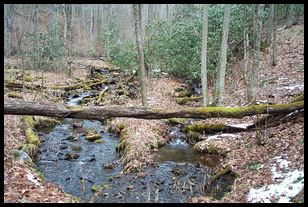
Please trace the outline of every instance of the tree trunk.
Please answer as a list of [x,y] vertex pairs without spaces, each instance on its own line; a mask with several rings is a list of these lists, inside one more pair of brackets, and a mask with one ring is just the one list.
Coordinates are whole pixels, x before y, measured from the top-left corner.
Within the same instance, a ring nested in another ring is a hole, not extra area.
[[277,8],[274,4],[274,10],[273,25],[273,35],[272,50],[272,55],[271,62],[272,66],[276,66],[277,65],[276,62],[276,32],[277,28],[276,30],[277,21],[276,12]]
[[86,119],[95,120],[100,120],[115,117],[129,117],[143,119],[155,119],[178,118],[196,118],[203,119],[216,117],[223,118],[242,118],[245,116],[250,116],[258,114],[275,114],[288,113],[305,108],[304,107],[304,101],[294,102],[294,103],[270,105],[266,104],[262,105],[254,105],[243,107],[236,107],[232,108],[226,107],[189,107],[177,109],[166,109],[142,107],[119,107],[115,106],[105,107],[92,107],[70,106],[59,105],[49,102],[36,102],[16,101],[6,100],[4,103],[4,114],[21,115],[33,115],[66,118]]
[[135,4],[133,5],[135,24],[136,42],[138,50],[138,58],[140,73],[141,90],[142,96],[142,105],[144,106],[148,106],[147,99],[147,93],[145,75],[145,66],[143,48],[142,37],[141,18],[141,5],[139,4],[137,5]]
[[294,22],[294,11],[293,13],[294,9],[294,5],[293,4],[289,4],[287,8],[287,15],[286,24],[286,28],[288,28],[292,26]]
[[208,4],[205,4],[204,7],[204,12],[203,31],[202,42],[201,61],[201,71],[202,79],[201,77],[203,100],[203,106],[207,106],[208,104],[208,100],[207,81],[207,47],[208,29]]
[[66,12],[65,8],[66,10],[66,6],[64,3],[62,6],[63,21],[64,21],[63,31],[64,47],[67,48],[67,21]]
[[254,21],[258,24],[256,24],[256,32],[255,49],[253,65],[253,69],[252,76],[248,93],[248,101],[252,101],[255,102],[256,96],[256,87],[258,78],[259,68],[260,49],[261,40],[262,22],[262,17],[264,4],[260,4],[258,5],[257,14],[257,20]]
[[225,9],[223,25],[223,33],[221,47],[220,54],[219,69],[217,78],[216,95],[214,102],[214,105],[221,105],[223,101],[224,86],[225,80],[225,74],[227,59],[228,36],[229,30],[230,14],[231,10],[231,6],[232,5],[229,4],[225,5]]
[[247,18],[248,6],[249,5],[245,4],[244,13],[244,63],[243,76],[243,80],[246,85],[247,83],[247,77],[249,77],[248,75],[248,71],[249,53],[249,38],[247,28],[248,30]]
[[267,46],[267,47],[271,47],[270,46],[272,40],[273,26],[274,10],[275,5],[274,4],[270,4],[269,13],[268,25],[267,36],[266,40]]

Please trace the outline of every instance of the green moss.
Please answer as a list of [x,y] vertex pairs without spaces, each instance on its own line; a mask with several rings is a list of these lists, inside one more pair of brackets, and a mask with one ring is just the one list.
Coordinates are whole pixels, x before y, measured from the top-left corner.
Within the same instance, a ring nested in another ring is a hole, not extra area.
[[61,124],[61,122],[53,118],[45,117],[38,117],[40,118],[36,118],[37,122],[36,127],[39,128],[51,127],[55,126],[59,124]]
[[183,90],[179,92],[178,91],[177,97],[187,97],[191,95],[187,90]]
[[25,82],[31,82],[32,80],[31,76],[29,75],[24,75],[24,77],[23,77]]
[[166,141],[164,140],[158,140],[157,145],[158,143],[158,147],[164,146],[166,143]]
[[25,123],[27,127],[34,128],[35,127],[37,123],[34,119],[33,116],[27,116],[29,115],[25,116],[22,116],[22,119],[24,123]]
[[184,118],[168,118],[167,121],[168,124],[173,125],[182,124],[188,119]]
[[67,108],[74,112],[79,112],[85,110],[80,106],[71,106],[67,107]]
[[208,144],[204,149],[203,147],[201,148],[199,144],[198,146],[198,142],[196,145],[194,145],[193,149],[195,152],[202,153],[217,155],[224,157],[226,157],[228,152],[228,151],[221,148],[217,147],[212,144]]
[[99,139],[102,137],[100,134],[95,134],[91,135],[85,136],[85,139],[92,141]]
[[116,153],[119,154],[125,150],[126,148],[126,144],[125,140],[121,141],[116,147]]
[[191,101],[196,102],[197,102],[201,100],[202,100],[202,96],[197,96],[199,97],[188,97],[176,98],[176,103],[181,104],[179,105],[183,105],[187,103],[188,102],[193,102]]
[[8,97],[22,99],[22,95],[20,93],[16,92],[10,92],[6,95],[8,95]]
[[104,143],[104,140],[98,139],[93,142],[100,143]]
[[228,127],[222,124],[194,124],[192,125],[188,125],[184,127],[184,131],[187,132],[191,131],[196,132],[202,133],[205,132],[209,133],[218,132],[224,132],[228,131]]
[[71,149],[75,151],[79,151],[83,149],[82,148],[81,146],[72,146]]
[[31,167],[30,165],[30,170],[37,175],[38,178],[39,176],[40,180],[44,181],[45,177],[44,178],[44,174],[34,167]]
[[210,184],[213,184],[216,180],[222,176],[231,172],[231,167],[228,165],[218,171],[215,175],[211,176],[210,180]]
[[40,146],[41,143],[39,138],[33,130],[32,128],[27,128],[26,131],[27,142],[30,144],[33,144],[37,146]]
[[91,187],[91,191],[94,193],[100,190],[101,186],[99,185],[94,185]]
[[304,93],[303,93],[299,95],[294,98],[290,103],[298,102],[299,101],[303,101],[304,99]]
[[187,137],[191,140],[195,141],[196,142],[201,140],[201,134],[200,133],[189,130],[187,133]]
[[35,155],[39,152],[39,148],[34,144],[28,143],[29,144],[25,144],[21,145],[21,150],[27,153],[31,158],[35,157]]

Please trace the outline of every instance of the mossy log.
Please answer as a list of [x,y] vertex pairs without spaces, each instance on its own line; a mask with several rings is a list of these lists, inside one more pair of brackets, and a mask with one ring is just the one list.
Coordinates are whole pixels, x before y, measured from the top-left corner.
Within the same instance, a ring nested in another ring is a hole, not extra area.
[[303,93],[299,95],[294,98],[290,103],[298,102],[299,101],[303,101],[304,99],[304,93]]
[[224,175],[229,173],[233,171],[232,170],[230,166],[228,165],[218,171],[215,175],[211,176],[210,181],[209,185],[210,184],[211,185],[217,180]]
[[[10,88],[16,88],[18,89],[23,88],[23,83],[18,81],[15,81],[5,80],[5,87]],[[24,87],[27,89],[33,90],[34,89],[39,89],[41,88],[46,89],[46,88],[44,85],[43,87],[39,84],[34,84],[24,83]]]
[[8,97],[22,99],[23,98],[21,94],[17,92],[12,91],[12,92],[7,93]]
[[27,115],[35,115],[56,117],[65,118],[87,119],[94,120],[100,120],[115,117],[129,117],[143,119],[156,119],[179,118],[196,118],[203,119],[215,117],[224,118],[241,118],[258,114],[277,114],[288,113],[305,108],[304,107],[304,101],[285,104],[278,104],[270,105],[266,104],[258,105],[254,105],[243,107],[236,107],[232,108],[226,107],[188,107],[177,109],[168,109],[144,107],[131,107],[109,106],[104,107],[94,106],[88,107],[59,105],[51,102],[31,102],[15,100],[6,100],[4,103],[4,114]]
[[195,97],[186,97],[176,98],[176,103],[181,104],[179,105],[183,105],[189,102],[197,102],[202,100],[202,96],[197,96]]
[[190,131],[201,133],[205,132],[206,133],[224,132],[232,133],[233,132],[238,132],[247,130],[243,128],[234,127],[222,124],[205,124],[199,123],[201,124],[196,124],[188,125],[184,127],[184,130],[186,133]]

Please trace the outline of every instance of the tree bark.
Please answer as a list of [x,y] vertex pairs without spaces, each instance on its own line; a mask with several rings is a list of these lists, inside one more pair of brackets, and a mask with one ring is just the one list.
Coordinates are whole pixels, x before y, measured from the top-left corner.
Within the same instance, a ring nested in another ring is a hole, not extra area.
[[252,76],[248,93],[248,101],[252,101],[254,102],[256,98],[256,86],[258,78],[259,68],[260,49],[261,40],[262,22],[262,17],[264,4],[260,4],[258,5],[257,16],[257,20],[255,20],[256,24],[256,33],[255,48],[253,65],[253,69]]
[[294,5],[293,4],[289,4],[287,8],[287,17],[286,24],[286,28],[288,28],[292,26],[294,22],[294,11],[293,13],[294,9]]
[[141,23],[141,6],[139,3],[138,5],[134,4],[133,7],[135,23],[136,41],[137,46],[138,50],[138,59],[140,71],[141,92],[142,94],[142,105],[144,106],[148,106],[147,97],[147,92],[145,76],[145,65],[144,60],[143,43]]
[[268,24],[267,37],[266,39],[267,47],[269,47],[272,41],[273,26],[274,10],[275,5],[274,4],[270,4]]
[[34,115],[55,117],[64,118],[86,119],[95,120],[100,120],[115,117],[129,117],[143,119],[155,119],[178,118],[196,118],[203,119],[216,117],[223,118],[242,118],[245,116],[250,116],[258,114],[275,114],[288,113],[305,108],[304,107],[304,101],[301,101],[293,103],[270,105],[265,104],[263,105],[255,105],[243,107],[236,107],[232,108],[224,107],[188,107],[177,109],[167,109],[143,107],[119,107],[115,106],[105,107],[93,107],[67,106],[61,105],[50,102],[33,102],[5,100],[4,103],[4,114],[21,115]]
[[276,30],[277,20],[276,13],[277,7],[278,6],[274,5],[274,10],[273,25],[273,36],[272,49],[272,53],[271,64],[272,66],[276,66],[277,65],[276,62]]
[[202,88],[203,102],[203,106],[207,106],[208,104],[208,100],[207,81],[207,47],[208,29],[208,4],[205,4],[204,7],[204,12],[203,31],[202,42],[201,61],[201,73],[202,77],[201,80]]
[[230,15],[231,10],[231,6],[232,5],[229,4],[225,5],[225,9],[223,25],[223,33],[221,46],[220,55],[219,68],[216,85],[216,96],[214,101],[214,105],[221,105],[223,101],[223,97],[225,80],[225,74],[227,59],[228,38],[229,29]]
[[247,77],[249,77],[248,75],[248,71],[249,53],[249,41],[248,30],[247,18],[248,6],[249,5],[245,4],[244,13],[244,63],[243,76],[243,80],[246,85],[247,83]]

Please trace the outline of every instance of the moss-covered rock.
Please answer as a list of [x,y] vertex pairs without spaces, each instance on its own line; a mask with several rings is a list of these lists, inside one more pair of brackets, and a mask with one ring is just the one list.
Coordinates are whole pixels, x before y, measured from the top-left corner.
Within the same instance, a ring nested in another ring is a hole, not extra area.
[[35,144],[27,143],[29,144],[25,144],[21,145],[21,148],[20,149],[25,152],[32,158],[34,158],[39,151],[39,149]]
[[21,99],[23,98],[21,94],[18,92],[11,92],[7,93],[8,97],[14,98]]
[[104,143],[104,140],[98,139],[93,142],[97,143]]
[[71,149],[75,151],[79,151],[83,149],[82,148],[81,146],[72,146]]
[[200,133],[189,130],[187,133],[187,138],[192,141],[197,142],[203,140],[201,139],[202,135]]
[[187,97],[191,96],[191,93],[190,92],[186,90],[183,90],[177,93],[177,97],[180,97],[178,98],[183,97]]
[[228,152],[228,150],[223,149],[219,147],[212,145],[214,144],[203,142],[205,141],[201,141],[201,142],[196,143],[193,148],[194,151],[199,153],[203,153],[210,154],[219,155],[223,157],[226,157]]
[[85,136],[85,139],[92,141],[99,139],[102,137],[100,134],[92,134],[94,135],[89,135]]
[[59,124],[60,124],[62,123],[58,120],[54,118],[46,117],[34,117],[36,121],[36,127],[39,128],[44,128],[53,127]]
[[[29,155],[29,154],[22,150],[13,150],[12,153],[13,159],[16,160],[23,160],[21,161],[32,163],[32,159]],[[22,149],[22,148],[23,147],[19,148]]]

